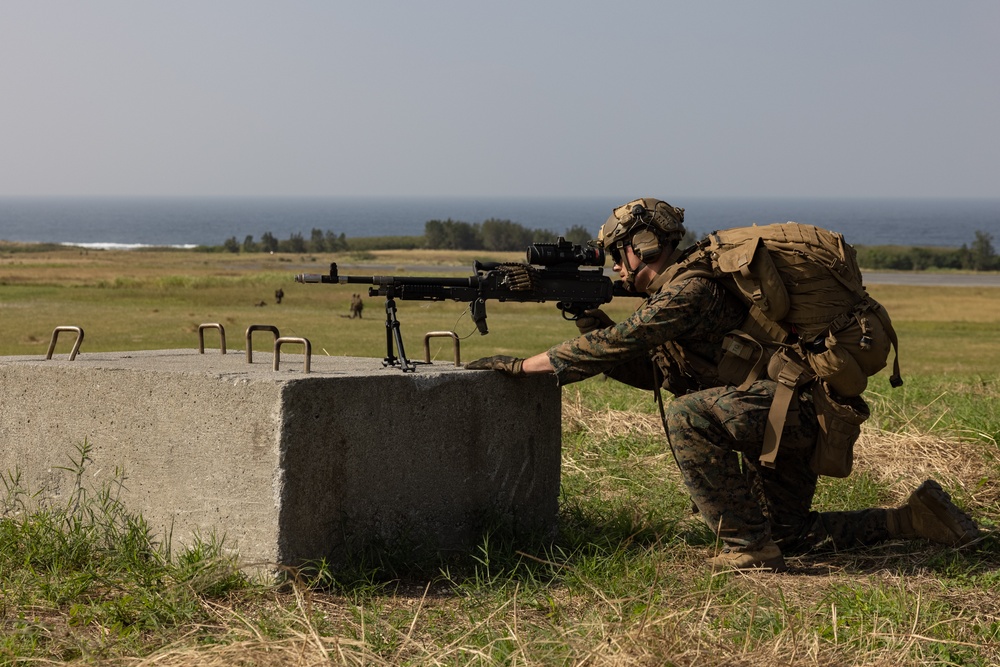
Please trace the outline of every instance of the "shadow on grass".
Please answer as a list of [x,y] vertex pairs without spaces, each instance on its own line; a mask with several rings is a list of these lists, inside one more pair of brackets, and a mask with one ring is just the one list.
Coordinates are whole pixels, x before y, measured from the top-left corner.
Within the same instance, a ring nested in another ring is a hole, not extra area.
[[664,558],[679,547],[710,546],[715,542],[714,535],[696,519],[680,521],[639,511],[625,504],[597,509],[570,502],[562,508],[557,531],[537,532],[518,530],[508,518],[485,517],[479,522],[478,543],[470,549],[445,552],[429,548],[415,535],[404,536],[389,542],[345,542],[344,550],[329,559],[308,562],[288,570],[288,577],[310,588],[343,593],[383,593],[390,591],[397,595],[448,595],[457,587],[525,588],[550,585],[566,578],[569,573],[649,560],[650,554],[662,549]]
[[855,575],[870,575],[881,572],[910,576],[923,575],[955,580],[983,578],[1000,583],[1000,537],[994,532],[984,532],[977,541],[962,547],[951,547],[932,543],[924,540],[893,541],[877,545],[836,552],[815,552],[787,559],[790,574],[824,576],[836,573]]
[[[712,532],[694,517],[679,519],[646,513],[625,504],[604,506],[571,502],[563,506],[556,535],[515,531],[509,521],[483,521],[478,544],[470,550],[449,552],[428,550],[414,540],[351,546],[337,562],[310,562],[291,572],[302,583],[314,589],[359,595],[392,593],[399,596],[452,596],[457,589],[503,591],[536,589],[580,579],[599,581],[616,577],[615,572],[651,569],[665,562],[687,563],[695,551],[710,551],[717,542]],[[846,551],[815,552],[787,558],[789,570],[785,576],[816,577],[839,575],[869,576],[882,572],[907,576],[930,576],[978,586],[1000,584],[1000,539],[994,532],[986,532],[973,544],[956,549],[919,540],[897,541]],[[701,563],[688,563],[696,569]]]

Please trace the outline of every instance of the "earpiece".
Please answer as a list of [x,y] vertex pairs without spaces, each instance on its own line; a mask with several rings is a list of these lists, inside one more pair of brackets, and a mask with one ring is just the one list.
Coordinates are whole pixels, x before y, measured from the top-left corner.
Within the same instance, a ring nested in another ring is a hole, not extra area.
[[647,262],[658,256],[661,251],[661,246],[660,241],[656,234],[650,229],[645,229],[633,235],[631,242],[633,250],[643,262]]

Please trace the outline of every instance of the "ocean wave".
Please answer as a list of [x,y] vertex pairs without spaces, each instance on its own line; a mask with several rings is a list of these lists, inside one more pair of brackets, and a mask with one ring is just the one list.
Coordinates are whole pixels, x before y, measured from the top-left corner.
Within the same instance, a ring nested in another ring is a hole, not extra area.
[[87,249],[100,250],[133,250],[147,248],[193,249],[199,246],[195,244],[163,245],[153,244],[131,243],[97,242],[87,242],[83,243],[69,242],[62,242],[58,245],[73,247],[79,247]]

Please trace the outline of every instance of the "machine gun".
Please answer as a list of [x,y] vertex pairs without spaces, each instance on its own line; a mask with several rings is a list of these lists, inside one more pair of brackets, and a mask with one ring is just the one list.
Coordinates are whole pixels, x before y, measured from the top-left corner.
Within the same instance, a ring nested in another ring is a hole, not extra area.
[[528,247],[525,263],[474,262],[472,276],[459,278],[455,277],[345,276],[339,274],[336,263],[331,264],[329,274],[300,274],[294,277],[298,283],[369,284],[369,296],[385,296],[387,353],[383,365],[399,365],[404,372],[412,372],[416,367],[406,358],[396,315],[395,299],[440,301],[449,300],[468,302],[471,318],[482,336],[488,333],[486,321],[486,301],[544,302],[554,301],[565,319],[575,320],[587,310],[609,302],[616,296],[644,296],[626,290],[620,281],[613,281],[603,273],[605,254],[603,249],[576,245],[560,237],[556,243],[536,243]]

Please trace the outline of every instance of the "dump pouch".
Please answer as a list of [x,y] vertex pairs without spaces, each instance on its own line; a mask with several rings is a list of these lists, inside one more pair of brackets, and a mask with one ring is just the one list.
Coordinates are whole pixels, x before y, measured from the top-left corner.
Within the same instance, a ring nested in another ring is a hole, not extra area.
[[831,335],[826,338],[827,349],[820,353],[807,355],[808,362],[817,376],[825,380],[840,396],[860,396],[868,385],[868,377],[861,369],[855,358],[843,346],[838,344],[835,336]]
[[860,396],[867,386],[868,378],[883,369],[886,365],[892,342],[892,337],[886,327],[888,317],[882,315],[884,308],[868,296],[849,313],[835,319],[823,341],[823,351],[810,353],[807,346],[805,356],[816,375],[826,380],[837,395],[845,397]]
[[838,398],[833,395],[827,382],[820,380],[814,386],[812,391],[813,399],[819,425],[819,432],[811,462],[811,470],[818,475],[843,478],[850,475],[853,465],[853,447],[860,435],[860,425],[870,417],[870,409],[866,402],[859,396],[847,398]]

